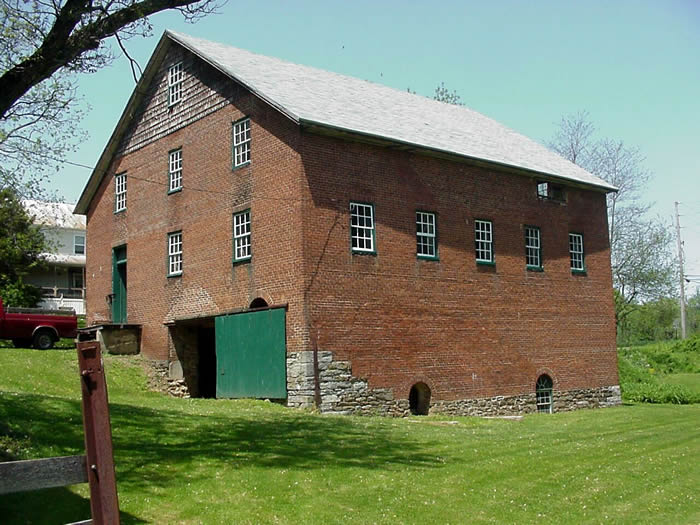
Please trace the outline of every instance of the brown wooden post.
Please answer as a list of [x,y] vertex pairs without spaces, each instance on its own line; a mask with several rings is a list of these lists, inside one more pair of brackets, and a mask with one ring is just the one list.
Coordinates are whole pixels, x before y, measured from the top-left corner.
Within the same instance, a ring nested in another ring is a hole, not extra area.
[[87,471],[90,490],[90,501],[93,524],[98,525],[108,525],[119,524],[119,513],[108,402],[107,389],[99,341],[78,341],[77,349],[82,389],[82,406],[87,462]]

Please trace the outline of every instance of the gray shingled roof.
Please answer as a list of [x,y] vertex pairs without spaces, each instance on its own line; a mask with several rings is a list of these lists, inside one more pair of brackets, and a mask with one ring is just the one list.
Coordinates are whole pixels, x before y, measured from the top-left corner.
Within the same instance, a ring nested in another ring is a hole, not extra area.
[[248,88],[299,123],[315,124],[387,139],[403,143],[530,170],[598,187],[605,190],[616,190],[611,185],[532,140],[467,107],[446,104],[421,96],[351,77],[256,54],[241,49],[169,31],[167,35],[201,58]]

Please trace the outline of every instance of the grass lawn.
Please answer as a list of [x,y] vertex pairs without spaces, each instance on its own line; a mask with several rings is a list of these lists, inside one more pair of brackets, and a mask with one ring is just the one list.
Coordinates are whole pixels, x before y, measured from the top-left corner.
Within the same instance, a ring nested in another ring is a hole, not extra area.
[[[402,419],[322,416],[260,401],[174,399],[147,391],[145,377],[135,359],[105,356],[122,523],[457,523],[684,523],[700,523],[700,468],[700,405],[629,405],[616,408],[547,415],[534,414],[518,421],[452,417],[419,417]],[[0,349],[0,460],[83,453],[76,349],[51,351]],[[87,484],[68,488],[0,496],[0,520],[4,523],[62,523],[89,518]]]
[[695,393],[700,395],[700,374],[696,373],[680,373],[676,374],[672,374],[664,376],[664,381],[671,384],[683,386]]

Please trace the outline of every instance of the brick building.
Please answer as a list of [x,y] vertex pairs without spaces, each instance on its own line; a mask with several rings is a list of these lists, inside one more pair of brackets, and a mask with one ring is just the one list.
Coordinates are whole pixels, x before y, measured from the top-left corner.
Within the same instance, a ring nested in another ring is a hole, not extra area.
[[615,188],[536,143],[467,108],[445,104],[402,91],[167,31],[160,41],[79,200],[75,211],[88,215],[87,322],[141,324],[141,353],[179,378],[192,396],[283,398],[291,406],[317,406],[328,412],[503,414],[619,404],[615,332],[605,194]]

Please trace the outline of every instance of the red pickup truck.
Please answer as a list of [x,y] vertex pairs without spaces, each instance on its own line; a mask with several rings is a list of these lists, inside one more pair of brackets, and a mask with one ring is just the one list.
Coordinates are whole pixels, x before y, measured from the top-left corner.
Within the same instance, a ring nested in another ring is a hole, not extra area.
[[15,347],[28,347],[32,344],[35,348],[44,350],[52,348],[54,344],[60,337],[73,338],[77,336],[77,318],[74,312],[49,311],[41,309],[25,308],[11,308],[9,312],[5,310],[2,299],[0,297],[0,338],[12,340]]

